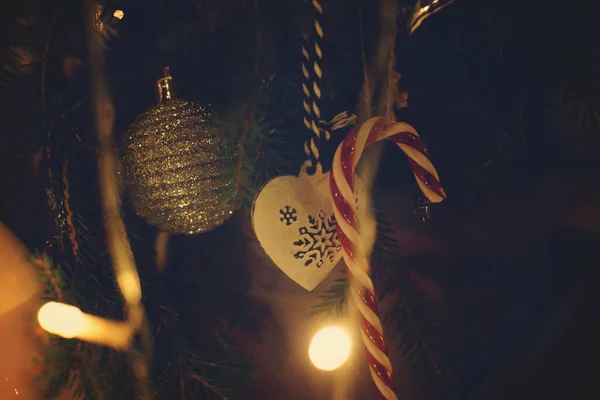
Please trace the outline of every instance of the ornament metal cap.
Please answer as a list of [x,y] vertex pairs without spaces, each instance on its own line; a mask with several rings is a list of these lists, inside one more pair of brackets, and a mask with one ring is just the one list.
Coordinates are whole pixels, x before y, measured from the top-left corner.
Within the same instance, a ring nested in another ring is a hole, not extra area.
[[163,68],[164,77],[158,80],[157,81],[157,90],[158,102],[161,103],[175,98],[172,82],[173,78],[172,78],[169,66]]

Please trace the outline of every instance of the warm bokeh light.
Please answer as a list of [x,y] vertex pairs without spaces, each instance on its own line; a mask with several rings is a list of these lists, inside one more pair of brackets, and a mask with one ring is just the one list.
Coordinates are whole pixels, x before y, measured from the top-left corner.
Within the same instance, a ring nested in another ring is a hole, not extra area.
[[84,328],[84,319],[81,310],[73,306],[65,304],[53,302],[49,302],[42,306],[38,313],[38,320],[42,328],[50,333],[66,338],[73,338],[79,334]]
[[114,17],[120,20],[124,17],[124,13],[123,10],[117,9],[119,10],[115,10],[113,14]]
[[316,333],[311,342],[309,348],[309,358],[316,367],[322,370],[331,371],[340,367],[349,357],[351,349],[351,342],[350,337],[346,331],[340,327],[336,326],[331,326],[323,329]]
[[75,338],[85,341],[110,347],[119,350],[127,350],[130,346],[134,331],[128,322],[124,322],[114,321],[100,317],[84,313],[75,306],[54,302],[49,302],[42,306],[38,313],[38,320],[41,327],[48,332],[68,339]]
[[[139,277],[135,268],[128,268],[127,270],[121,271],[117,274],[117,281],[120,288],[123,296],[128,304],[139,304],[142,297],[141,286]],[[121,262],[125,263],[128,261],[124,258]]]

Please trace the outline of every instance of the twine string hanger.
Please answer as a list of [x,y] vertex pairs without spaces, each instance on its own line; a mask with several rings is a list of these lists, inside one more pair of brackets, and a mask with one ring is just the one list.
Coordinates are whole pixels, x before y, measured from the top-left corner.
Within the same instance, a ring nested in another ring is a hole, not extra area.
[[316,174],[322,174],[322,168],[320,160],[322,141],[328,141],[331,137],[331,132],[355,124],[356,116],[345,111],[338,114],[329,122],[322,119],[320,105],[322,96],[323,56],[323,41],[324,37],[323,20],[323,7],[318,0],[311,0],[314,13],[312,43],[310,35],[304,35],[304,43],[302,47],[302,61],[301,65],[302,75],[303,107],[305,111],[305,115],[303,119],[305,127],[310,130],[311,134],[304,144],[304,152],[308,158],[301,169],[301,175],[306,174],[309,168]]

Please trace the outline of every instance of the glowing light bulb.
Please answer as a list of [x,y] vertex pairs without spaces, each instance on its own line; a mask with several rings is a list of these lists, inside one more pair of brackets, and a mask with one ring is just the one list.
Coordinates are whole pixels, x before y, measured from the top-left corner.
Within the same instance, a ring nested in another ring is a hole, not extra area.
[[114,17],[120,20],[124,17],[124,13],[123,10],[117,9],[119,10],[115,10],[113,14]]
[[351,341],[347,332],[339,326],[331,326],[323,329],[316,333],[310,344],[308,353],[310,359],[316,368],[327,371],[331,371],[336,369],[343,365],[349,357],[351,348]]
[[113,321],[92,315],[84,313],[78,308],[74,306],[55,302],[50,302],[43,305],[38,312],[38,321],[41,327],[48,332],[68,339],[75,338],[89,342],[108,346],[120,350],[127,350],[135,333],[129,323]]
[[72,338],[77,336],[84,328],[84,320],[83,313],[77,307],[65,304],[53,302],[49,302],[42,306],[38,313],[38,321],[43,329],[53,334],[61,336],[65,338]]

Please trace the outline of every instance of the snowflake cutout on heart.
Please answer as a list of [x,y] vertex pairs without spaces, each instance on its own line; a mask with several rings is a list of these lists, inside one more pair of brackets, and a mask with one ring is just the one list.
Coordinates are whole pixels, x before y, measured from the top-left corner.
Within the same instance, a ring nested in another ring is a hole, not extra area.
[[299,228],[300,239],[293,244],[301,249],[293,255],[297,259],[306,259],[304,266],[307,267],[314,264],[318,269],[322,266],[326,257],[332,262],[336,252],[340,250],[341,246],[335,230],[336,225],[335,218],[333,214],[326,218],[326,214],[321,210],[318,217],[308,216],[309,225]]
[[280,221],[285,221],[286,225],[288,226],[297,221],[297,213],[296,209],[286,205],[285,207],[279,210],[280,215],[281,213]]

